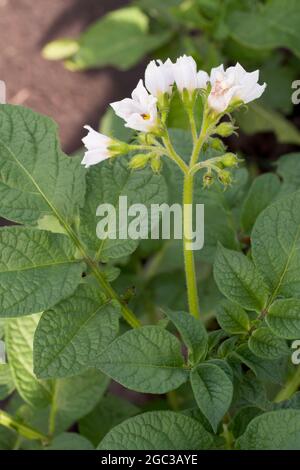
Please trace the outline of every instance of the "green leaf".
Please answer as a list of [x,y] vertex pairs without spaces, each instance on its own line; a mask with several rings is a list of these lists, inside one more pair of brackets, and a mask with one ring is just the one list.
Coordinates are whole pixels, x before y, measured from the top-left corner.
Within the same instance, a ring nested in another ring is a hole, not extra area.
[[178,330],[186,346],[188,347],[190,359],[193,364],[197,363],[204,358],[207,352],[208,342],[208,336],[205,328],[203,324],[200,320],[195,319],[191,314],[181,311],[176,312],[166,309],[164,311],[169,319],[171,320]]
[[282,156],[277,163],[277,172],[279,176],[283,179],[282,187],[281,191],[282,195],[296,191],[300,188],[300,153],[293,153]]
[[214,267],[214,274],[217,285],[223,294],[230,300],[238,304],[246,309],[253,310],[260,312],[264,307],[268,297],[268,291],[266,286],[254,265],[246,256],[240,253],[226,249],[220,245],[217,252]]
[[232,400],[233,390],[233,385],[227,374],[219,367],[214,364],[210,364],[201,364],[192,370],[191,375],[191,384],[196,401],[201,411],[209,421],[214,431],[217,432],[218,424],[228,410]]
[[243,344],[237,348],[232,355],[237,358],[254,372],[258,379],[271,382],[276,383],[282,384],[285,379],[286,373],[286,368],[287,362],[286,358],[282,358],[274,360],[267,359],[263,359],[255,355],[249,348],[247,344]]
[[250,232],[257,218],[262,211],[275,199],[279,192],[280,188],[280,181],[278,177],[271,173],[269,174],[265,174],[258,177],[254,180],[249,191],[246,199],[243,204],[241,216],[241,221],[243,229],[246,233]]
[[248,426],[245,432],[238,440],[236,444],[237,449],[248,450],[300,450],[300,410],[279,410],[277,411],[272,411],[259,416],[253,419]]
[[272,304],[269,309],[266,317],[266,321],[268,325],[274,334],[282,338],[291,339],[296,339],[300,337],[300,299],[279,299]]
[[257,416],[262,414],[263,412],[260,408],[253,406],[247,406],[242,408],[241,408],[236,414],[230,424],[229,428],[235,437],[236,438],[240,437],[245,431],[249,423]]
[[62,38],[50,42],[43,48],[42,53],[43,57],[48,60],[59,60],[66,59],[71,56],[75,54],[79,49],[79,45],[77,41],[73,39],[69,38]]
[[84,265],[81,261],[75,258],[76,250],[67,237],[63,235],[21,227],[0,228],[0,249],[1,253],[0,270],[0,292],[1,310],[0,314],[4,317],[15,317],[39,312],[54,305],[62,299],[72,294],[81,279]]
[[14,391],[15,387],[13,379],[10,368],[11,367],[7,364],[1,364],[0,362],[0,400],[4,400],[6,398]]
[[73,295],[57,304],[54,308],[43,313],[35,334],[34,343],[34,371],[39,378],[63,377],[77,374],[86,368],[93,365],[101,353],[118,334],[120,309],[119,304],[114,301],[108,301],[101,292],[87,285],[80,285]]
[[94,448],[90,441],[84,437],[78,434],[74,433],[62,433],[54,438],[49,446],[44,449],[47,450],[94,450]]
[[258,218],[252,233],[252,253],[253,259],[259,271],[260,271],[272,292],[272,296],[270,300],[269,304],[279,295],[287,297],[294,297],[298,298],[300,295],[300,214],[299,210],[300,198],[300,191],[286,197],[282,198],[267,208]]
[[104,352],[100,356],[97,361],[97,366],[105,373],[124,386],[140,392],[151,393],[164,393],[177,388],[187,380],[188,376],[188,372],[185,368],[183,358],[181,354],[181,346],[177,338],[162,328],[157,326],[146,326],[135,330],[130,330],[112,342]]
[[269,328],[265,327],[261,327],[254,331],[249,339],[248,344],[251,351],[256,355],[264,359],[276,359],[289,354],[289,349],[285,341],[273,335]]
[[185,415],[169,411],[156,411],[154,412],[149,412],[127,420],[110,431],[101,442],[98,447],[99,450],[184,450],[195,450],[208,449],[212,446],[213,442],[212,436],[207,432],[199,422]]
[[217,320],[222,329],[224,329],[227,333],[232,334],[243,334],[247,333],[250,327],[249,317],[243,309],[238,305],[232,302],[228,301],[223,301],[219,306],[217,310]]
[[279,142],[300,145],[300,133],[297,128],[280,113],[260,104],[254,103],[250,103],[248,107],[247,111],[242,111],[236,114],[238,124],[245,133],[252,134],[259,132],[274,132],[276,135]]
[[270,0],[265,5],[253,12],[232,11],[228,23],[231,36],[236,40],[249,48],[260,49],[288,48],[296,55],[300,58],[300,50],[299,46],[300,40],[299,24],[300,20],[300,5],[298,0]]
[[79,375],[62,379],[56,380],[52,398],[52,408],[55,412],[54,418],[55,422],[54,430],[57,434],[70,428],[73,423],[92,411],[92,410],[101,399],[107,388],[109,383],[109,379],[99,371],[93,369],[89,369]]
[[[120,158],[92,167],[87,174],[87,182],[89,189],[86,198],[85,204],[81,212],[81,222],[80,231],[83,239],[91,251],[96,252],[96,258],[104,261],[129,255],[138,247],[138,240],[134,240],[129,238],[122,240],[117,231],[117,239],[109,239],[101,240],[97,237],[96,230],[98,219],[96,215],[97,207],[101,204],[110,204],[115,207],[117,216],[117,228],[120,228],[118,223],[119,217],[119,197],[127,197],[127,206],[137,203],[144,204],[147,209],[150,209],[151,204],[167,202],[168,198],[167,188],[163,177],[159,175],[154,175],[150,167],[142,170],[133,172],[128,168],[128,158]],[[121,208],[123,217],[125,212]],[[129,216],[128,221],[132,220]]]
[[21,396],[26,402],[34,407],[42,408],[51,403],[52,397],[52,392],[53,384],[49,381],[42,381],[37,379],[33,371],[33,357],[32,357],[34,333],[41,315],[37,314],[8,320],[6,326],[6,341],[8,360],[17,390]]
[[1,201],[0,214],[7,219],[26,224],[34,224],[41,218],[47,215],[59,215],[64,220],[72,222],[83,202],[85,191],[85,171],[81,165],[79,157],[69,158],[60,150],[57,134],[57,126],[52,120],[23,107],[8,105],[0,105],[0,164],[1,168],[0,185],[0,197]]
[[172,32],[168,30],[162,30],[154,34],[149,34],[148,18],[139,8],[131,6],[116,10],[106,15],[96,22],[86,31],[81,36],[78,41],[79,49],[70,61],[65,62],[68,69],[75,70],[81,70],[97,66],[100,67],[111,65],[123,70],[127,70],[138,62],[149,52],[165,44],[172,37]]
[[126,419],[136,415],[139,411],[139,409],[129,401],[125,401],[117,396],[109,395],[102,399],[96,407],[87,415],[80,420],[79,425],[80,433],[92,442],[96,446],[112,428],[118,425]]

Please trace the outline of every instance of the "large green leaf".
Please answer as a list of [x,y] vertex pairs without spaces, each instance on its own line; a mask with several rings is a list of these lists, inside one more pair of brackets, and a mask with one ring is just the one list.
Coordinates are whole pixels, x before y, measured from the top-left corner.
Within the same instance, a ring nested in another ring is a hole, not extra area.
[[213,442],[212,436],[205,430],[199,422],[185,415],[169,411],[157,411],[155,412],[149,412],[130,419],[112,429],[104,438],[98,446],[98,450],[192,450],[208,449],[212,446]]
[[54,430],[58,433],[67,429],[75,422],[92,411],[92,410],[101,399],[109,383],[109,379],[99,371],[94,369],[90,369],[80,374],[70,377],[55,380],[54,384],[54,388],[51,405],[53,419],[55,423]]
[[256,355],[264,359],[276,359],[289,354],[290,352],[285,341],[272,334],[268,327],[260,327],[254,331],[249,339],[248,344],[251,351]]
[[255,418],[251,421],[243,435],[237,441],[236,446],[238,449],[249,450],[300,450],[300,410],[279,410],[266,413]]
[[274,334],[282,338],[291,339],[295,339],[300,338],[300,299],[279,299],[272,304],[269,309],[266,317],[266,321],[268,325]]
[[291,154],[284,155],[278,160],[277,165],[277,171],[278,175],[282,178],[283,182],[282,183],[282,189],[281,191],[284,196],[288,193],[296,191],[300,188],[300,153],[289,153]]
[[[118,230],[116,239],[107,238],[104,240],[97,239],[96,229],[98,218],[96,215],[96,210],[100,204],[110,204],[116,209],[117,219],[117,229],[120,228],[118,223],[119,219],[119,197],[127,197],[127,203],[128,207],[133,204],[139,203],[150,209],[151,204],[159,204],[168,201],[168,194],[166,185],[163,177],[159,175],[154,175],[151,169],[147,168],[139,171],[132,172],[128,167],[128,159],[121,157],[113,161],[104,162],[100,165],[94,167],[89,170],[87,176],[87,183],[89,188],[84,207],[81,212],[81,225],[80,229],[82,237],[91,251],[96,252],[97,258],[106,261],[107,259],[120,258],[133,252],[136,248],[138,244],[138,240],[134,240],[129,238],[125,239],[120,238]],[[125,222],[120,226],[125,227]],[[127,214],[121,211],[123,216]],[[131,221],[130,216],[127,221]]]
[[54,438],[49,446],[44,450],[58,450],[62,451],[71,450],[94,450],[94,448],[90,441],[84,437],[76,433],[72,433],[63,433],[59,435]]
[[79,427],[80,433],[91,441],[96,446],[112,428],[116,426],[125,420],[135,415],[139,412],[139,408],[138,408],[130,402],[113,395],[106,395],[90,413],[82,418],[79,423]]
[[83,201],[85,190],[85,170],[81,167],[79,158],[69,158],[63,154],[59,146],[57,135],[57,126],[52,120],[23,107],[7,105],[0,105],[0,164],[1,168],[0,181],[0,197],[1,201],[0,214],[7,219],[22,223],[35,224],[42,217],[59,213],[64,220],[72,221]]
[[44,381],[38,380],[33,371],[33,339],[37,324],[40,318],[40,314],[34,315],[7,320],[6,329],[6,341],[8,360],[17,390],[23,399],[28,403],[34,407],[44,407],[50,404],[52,400],[53,387],[53,383],[49,381]]
[[183,357],[181,353],[181,346],[177,338],[159,326],[146,326],[138,329],[129,331],[121,336],[111,343],[105,351],[98,357],[96,365],[105,373],[126,387],[140,392],[151,393],[164,393],[179,387],[183,383],[188,379],[188,371],[185,367]]
[[94,24],[86,31],[81,36],[78,42],[79,49],[71,59],[65,63],[72,70],[80,70],[96,66],[99,67],[110,65],[114,66],[122,70],[126,70],[130,68],[142,59],[145,54],[167,42],[172,37],[172,32],[168,30],[162,30],[154,34],[149,34],[148,29],[148,17],[139,9],[135,7],[127,7],[114,11],[106,15]]
[[72,294],[81,279],[84,265],[81,261],[75,258],[76,249],[66,236],[43,231],[20,227],[0,228],[0,249],[1,253],[0,268],[0,298],[1,308],[0,315],[4,317],[14,317],[39,312],[54,305],[60,300]]
[[58,377],[63,377],[76,374],[82,370],[94,364],[100,354],[117,335],[119,327],[119,319],[120,309],[119,304],[113,301],[108,301],[101,292],[87,285],[80,285],[72,296],[62,301],[52,309],[47,311],[43,314],[36,331],[34,341],[34,370],[39,378]]
[[273,200],[278,195],[280,188],[280,181],[278,177],[271,173],[269,174],[265,174],[258,177],[254,180],[252,184],[246,199],[243,204],[241,216],[241,220],[242,226],[246,233],[250,232],[256,220],[259,215]]
[[235,11],[233,10],[229,18],[230,35],[239,42],[248,47],[258,49],[288,48],[300,58],[300,50],[299,46],[300,42],[299,21],[300,23],[300,5],[298,0],[269,0],[266,5],[257,10],[252,13],[248,12]]
[[181,311],[176,312],[166,309],[165,312],[168,317],[173,323],[179,331],[184,342],[188,348],[191,362],[195,364],[201,360],[205,356],[207,352],[208,342],[208,337],[207,332],[203,324],[200,319],[195,319],[191,314]]
[[7,364],[1,364],[0,362],[0,400],[3,400],[9,396],[13,391],[15,387],[14,382],[9,365]]
[[233,386],[231,381],[226,373],[221,368],[216,365],[211,363],[201,364],[191,371],[191,384],[196,401],[201,411],[206,417],[210,423],[215,433],[216,432],[220,421],[228,410],[231,403],[233,392]]
[[245,334],[249,331],[250,327],[250,323],[249,318],[245,311],[238,305],[232,302],[228,301],[224,301],[217,307],[217,320],[219,324],[227,333],[232,334]]
[[271,300],[274,300],[279,295],[287,297],[300,297],[300,213],[299,209],[300,199],[300,191],[283,198],[282,198],[267,208],[258,218],[252,233],[252,255],[255,263],[259,271],[260,271],[272,292]]
[[252,262],[246,256],[241,253],[226,249],[219,245],[214,266],[214,275],[218,286],[222,293],[230,300],[237,303],[246,309],[253,310],[260,312],[265,306],[268,296],[268,290],[259,273]]

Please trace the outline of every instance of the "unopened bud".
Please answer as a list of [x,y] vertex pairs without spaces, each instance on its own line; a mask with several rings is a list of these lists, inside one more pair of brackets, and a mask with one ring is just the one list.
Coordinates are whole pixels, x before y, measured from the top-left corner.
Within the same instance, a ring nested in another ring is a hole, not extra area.
[[130,148],[129,144],[126,143],[121,141],[113,140],[112,141],[108,148],[111,153],[112,156],[116,155],[125,154],[129,153],[130,149]]
[[223,122],[216,127],[215,132],[217,134],[222,137],[226,137],[224,138],[231,136],[235,131],[236,127],[230,122]]
[[226,148],[224,144],[221,139],[217,138],[212,138],[214,139],[210,139],[209,142],[211,148],[218,151],[224,152],[224,151]]
[[213,176],[211,174],[207,173],[203,176],[203,184],[204,188],[206,188],[210,187],[213,183],[214,179],[213,181]]
[[232,177],[230,172],[226,170],[221,170],[220,172],[219,170],[218,176],[219,180],[223,185],[227,186],[231,184],[232,182]]
[[137,154],[130,160],[128,166],[132,169],[141,169],[145,167],[148,162],[150,157],[149,154]]
[[154,173],[159,173],[162,167],[161,157],[157,156],[151,159],[151,167]]
[[226,153],[222,159],[222,162],[225,168],[226,167],[234,167],[238,165],[238,159],[236,155],[232,153]]

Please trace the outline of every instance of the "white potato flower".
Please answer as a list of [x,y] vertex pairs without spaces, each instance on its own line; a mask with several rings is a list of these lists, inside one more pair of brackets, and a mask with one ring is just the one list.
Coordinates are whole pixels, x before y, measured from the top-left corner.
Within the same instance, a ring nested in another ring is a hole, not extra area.
[[212,88],[208,100],[209,106],[218,113],[224,112],[233,101],[240,101],[247,103],[260,97],[266,88],[266,84],[260,85],[258,84],[259,76],[259,70],[251,73],[246,72],[242,66],[237,63],[235,67],[230,67],[225,70],[223,64],[216,68],[212,69],[210,79]]
[[111,156],[111,153],[108,147],[112,144],[112,140],[108,137],[94,130],[90,126],[86,126],[83,127],[89,131],[86,137],[85,136],[82,140],[87,150],[81,163],[87,168],[105,160]]
[[0,80],[0,104],[5,104],[6,102],[6,89],[5,82],[4,82]]
[[145,85],[148,91],[154,96],[158,98],[161,95],[166,93],[171,94],[172,92],[172,86],[174,83],[173,65],[174,65],[170,59],[167,59],[164,63],[160,60],[156,61],[152,60],[148,65],[145,72]]
[[126,121],[125,127],[128,127],[141,132],[152,132],[157,126],[158,121],[157,116],[157,98],[147,92],[141,79],[132,94],[132,99],[126,98],[117,102],[111,103],[111,105],[117,115]]
[[202,88],[206,88],[209,77],[207,73],[203,71],[197,71],[197,65],[193,57],[184,55],[178,58],[176,62],[173,66],[173,70],[175,82],[179,91],[181,92],[185,89],[191,92],[197,89]]

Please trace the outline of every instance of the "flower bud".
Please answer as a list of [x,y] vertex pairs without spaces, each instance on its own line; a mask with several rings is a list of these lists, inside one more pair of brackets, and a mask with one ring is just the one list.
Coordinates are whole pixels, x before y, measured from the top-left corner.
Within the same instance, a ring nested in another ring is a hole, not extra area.
[[217,134],[222,137],[226,137],[224,138],[231,136],[235,131],[236,127],[230,122],[223,122],[216,127],[215,132]]
[[203,187],[206,188],[210,187],[213,183],[214,181],[213,177],[211,173],[206,173],[203,177]]
[[116,140],[112,140],[108,148],[111,153],[112,156],[117,155],[125,154],[129,153],[130,149],[129,143],[128,145],[127,143],[120,141]]
[[222,152],[224,152],[226,148],[224,144],[221,139],[217,138],[213,138],[209,140],[209,144],[212,149]]
[[238,165],[238,159],[236,155],[232,153],[226,153],[222,159],[222,163],[224,166],[225,167],[234,167]]
[[162,165],[161,158],[159,156],[155,156],[155,157],[151,159],[151,167],[154,173],[159,173],[162,167]]
[[148,162],[150,157],[149,154],[138,154],[131,158],[131,159],[128,165],[130,169],[141,169],[145,167]]
[[231,184],[232,182],[232,177],[230,172],[226,170],[221,170],[220,172],[219,170],[218,176],[219,180],[223,185],[227,186]]

